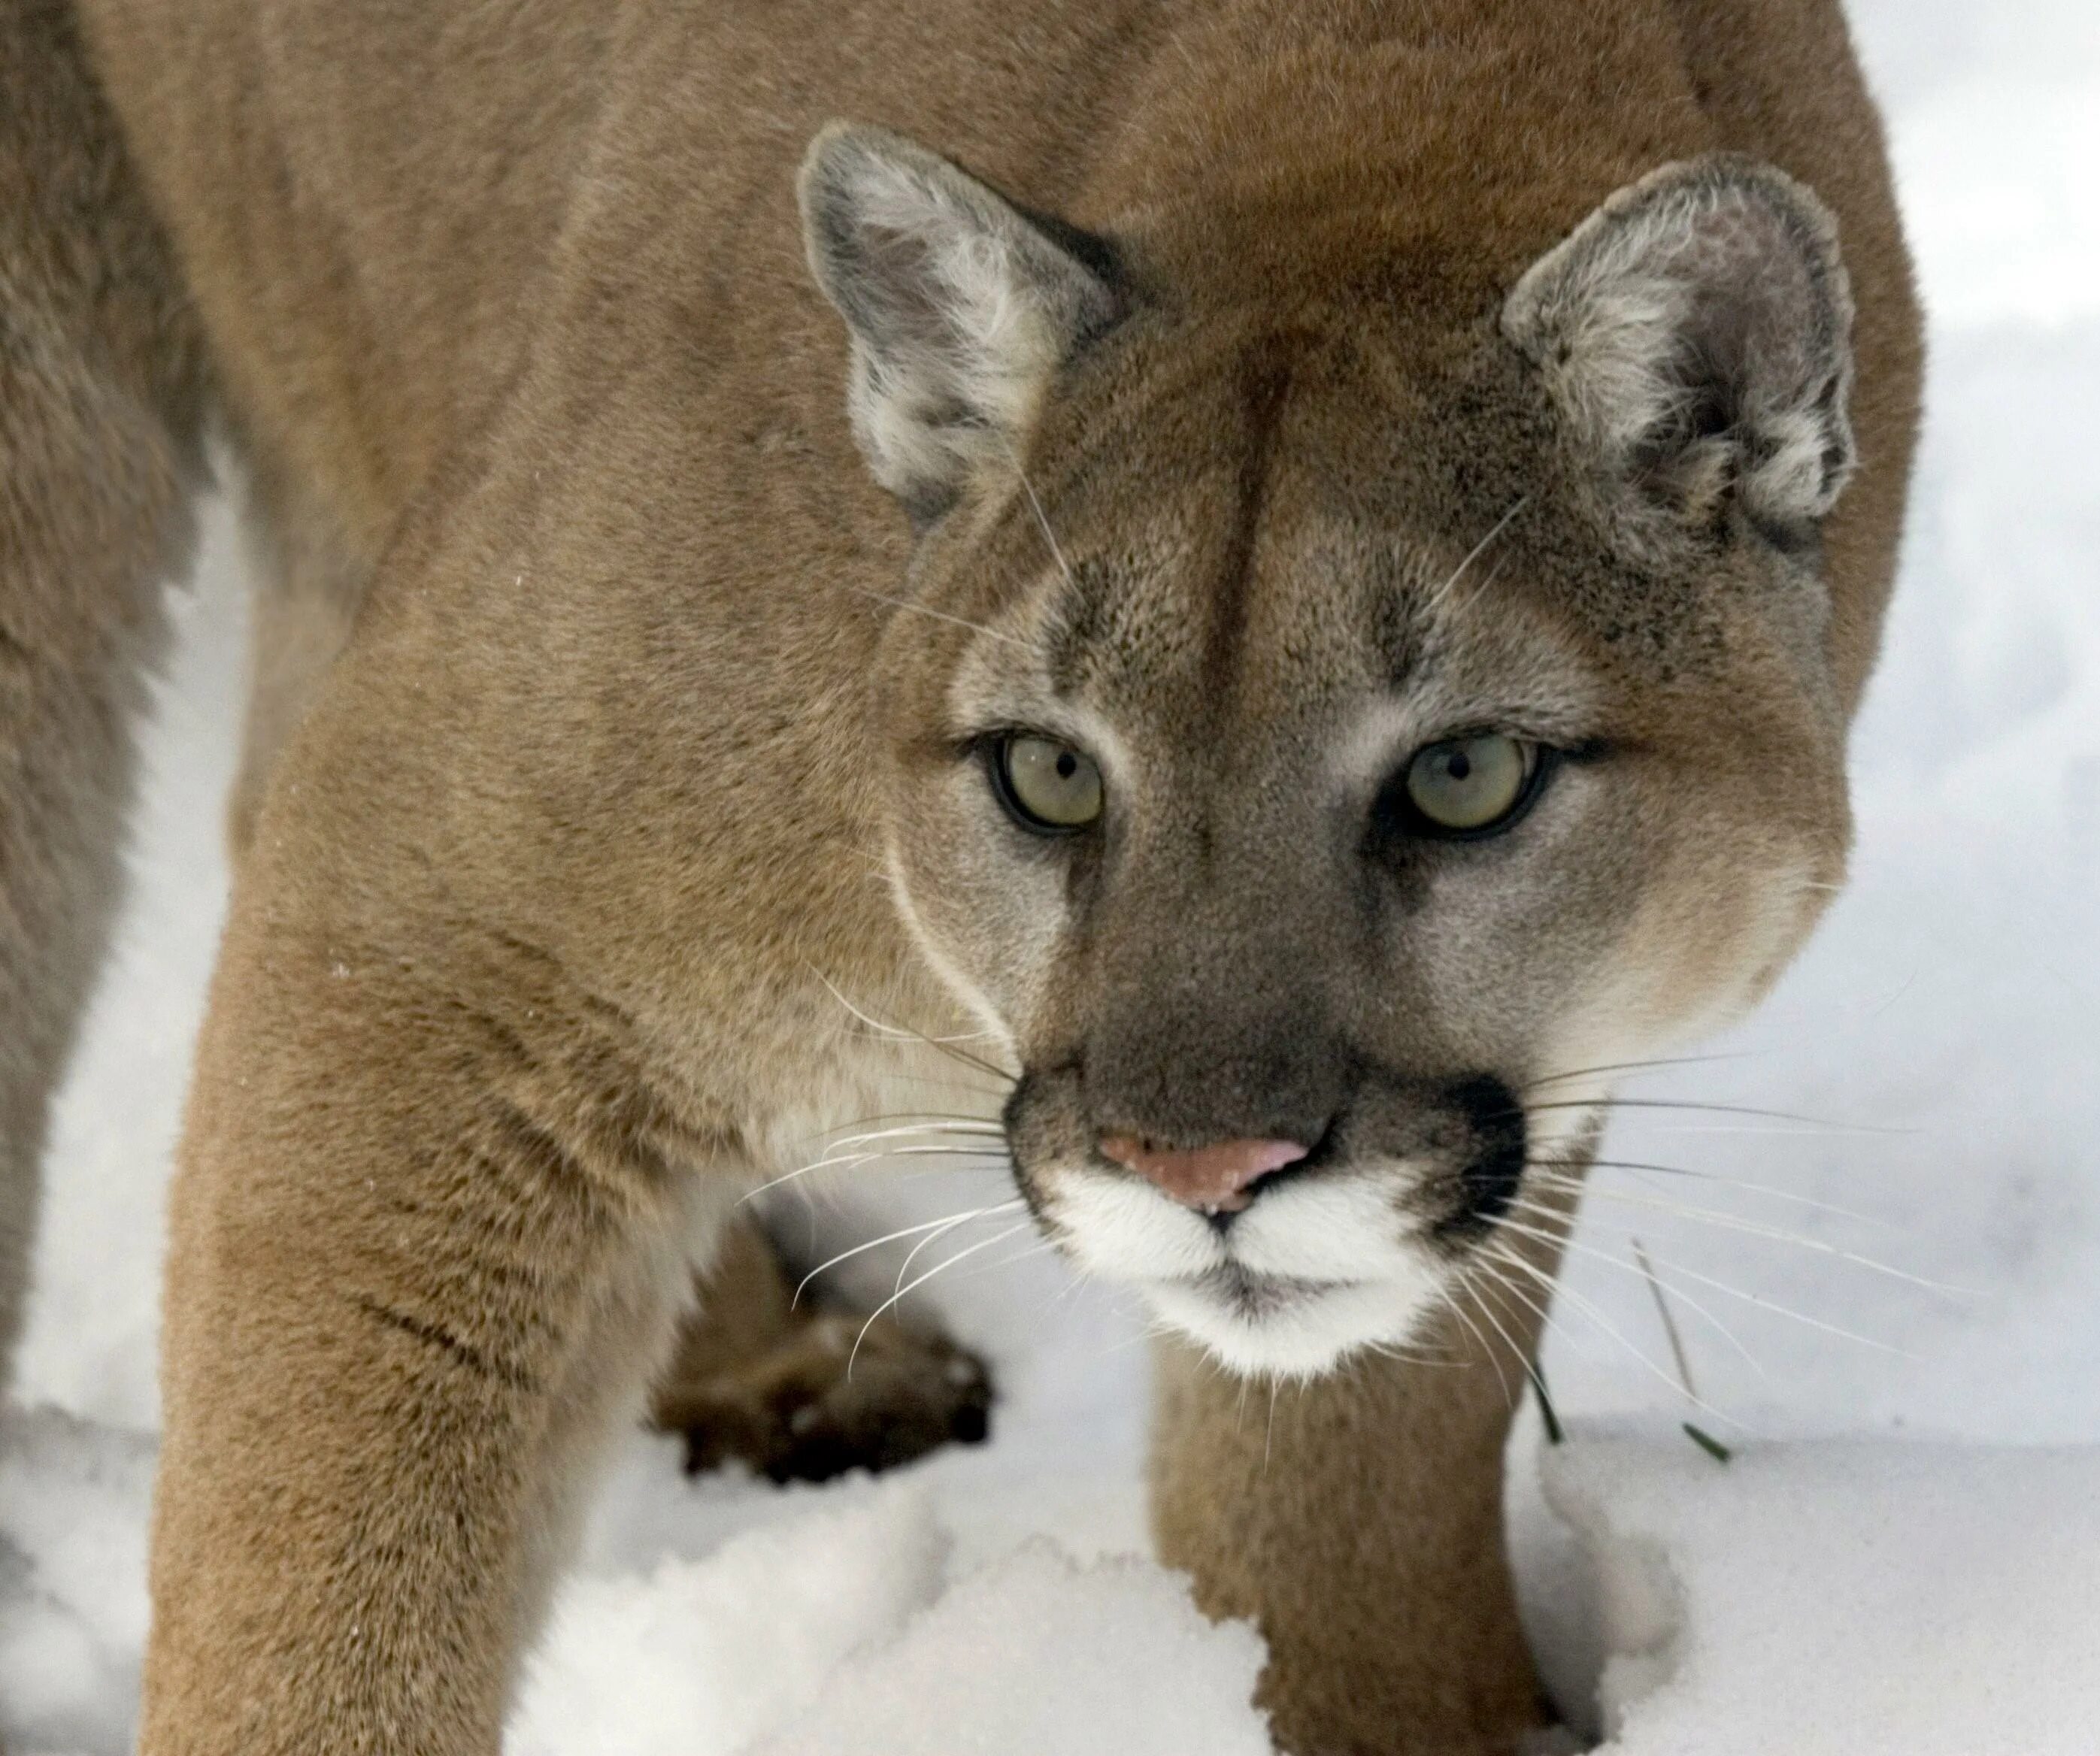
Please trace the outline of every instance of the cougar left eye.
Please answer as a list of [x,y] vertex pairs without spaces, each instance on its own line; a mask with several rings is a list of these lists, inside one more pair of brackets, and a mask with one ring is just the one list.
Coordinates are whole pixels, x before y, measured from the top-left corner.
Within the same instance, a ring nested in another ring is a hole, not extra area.
[[1040,834],[1068,834],[1086,828],[1100,816],[1103,806],[1103,781],[1096,763],[1081,752],[1058,741],[1033,734],[1015,733],[1001,739],[992,752],[991,766],[995,790],[1008,812],[1022,827]]
[[1442,742],[1425,747],[1412,757],[1403,776],[1407,803],[1423,833],[1477,836],[1511,823],[1530,798],[1539,768],[1539,747],[1500,733],[1486,733]]

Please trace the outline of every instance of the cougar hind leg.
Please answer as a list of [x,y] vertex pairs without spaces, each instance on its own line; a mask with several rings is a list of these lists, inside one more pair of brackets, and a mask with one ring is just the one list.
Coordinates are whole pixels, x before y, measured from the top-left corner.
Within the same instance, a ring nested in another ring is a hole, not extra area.
[[712,1268],[699,1285],[699,1304],[682,1327],[674,1358],[654,1393],[653,1416],[659,1428],[685,1434],[689,1473],[739,1460],[775,1481],[823,1480],[857,1468],[876,1472],[911,1461],[947,1442],[977,1443],[987,1436],[992,1388],[983,1362],[945,1336],[897,1319],[796,1298],[794,1272],[757,1221],[745,1218],[729,1226]]
[[119,835],[134,770],[133,726],[143,698],[145,671],[163,643],[162,585],[188,559],[193,492],[200,481],[201,367],[174,266],[89,72],[68,6],[61,0],[0,0],[0,1383],[4,1383],[22,1318],[50,1094],[66,1058],[120,889]]

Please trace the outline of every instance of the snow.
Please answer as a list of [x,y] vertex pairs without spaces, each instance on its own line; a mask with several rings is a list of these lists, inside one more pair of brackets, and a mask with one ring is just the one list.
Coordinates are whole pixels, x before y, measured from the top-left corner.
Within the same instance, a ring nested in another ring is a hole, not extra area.
[[554,1636],[529,1685],[510,1739],[517,1756],[555,1756],[585,1741],[607,1756],[732,1755],[817,1692],[852,1653],[889,1639],[939,1594],[948,1544],[921,1492],[892,1490],[870,1504],[828,1507],[800,1521],[736,1537],[704,1561],[666,1558],[642,1577],[582,1578],[564,1594]]
[[1593,1565],[1608,1661],[1599,1692],[1612,1756],[2088,1756],[2100,1720],[2100,1676],[2093,1642],[2100,1608],[2100,1471],[2090,1448],[2007,1448],[1856,1441],[1746,1448],[1723,1466],[1689,1445],[1581,1428],[1570,1444],[1551,1455],[1547,1488],[1554,1506],[1582,1532]]
[[148,1622],[143,1516],[155,1451],[150,1437],[109,1429],[45,1408],[0,1421],[0,1723],[6,1748],[71,1745],[97,1751],[125,1749],[137,1703],[137,1669]]
[[1198,1748],[1222,1756],[1267,1756],[1264,1721],[1248,1704],[1263,1657],[1260,1641],[1246,1625],[1212,1626],[1195,1610],[1184,1580],[1133,1556],[1082,1560],[1044,1536],[1030,1536],[997,1559],[952,1576],[955,1543],[920,1483],[811,1494],[806,1515],[746,1531],[700,1560],[666,1557],[646,1571],[581,1576],[567,1587],[510,1731],[513,1756],[914,1756],[932,1745],[955,1756],[1093,1756],[1104,1749]]
[[[1860,0],[1854,17],[1890,126],[1933,326],[1928,424],[1903,583],[1855,748],[1860,838],[1851,887],[1775,997],[1707,1059],[1649,1076],[1635,1097],[1763,1111],[1631,1109],[1612,1125],[1606,1158],[1595,1181],[1544,1364],[1572,1440],[1548,1450],[1528,1418],[1514,1450],[1511,1509],[1529,1616],[1555,1697],[1579,1720],[1602,1714],[1619,1756],[1731,1756],[1734,1751],[2023,1756],[2092,1748],[2100,1706],[2100,472],[2082,428],[2100,395],[2100,19],[2090,0]],[[915,1296],[988,1354],[1002,1386],[990,1445],[934,1458],[898,1481],[781,1490],[735,1477],[686,1482],[671,1443],[638,1434],[618,1459],[522,1700],[510,1745],[522,1756],[591,1752],[898,1756],[994,1749],[1018,1756],[1261,1751],[1251,1634],[1199,1622],[1180,1582],[1145,1559],[1140,1475],[1146,1364],[1138,1316],[1022,1239],[983,1252]],[[0,1739],[11,1750],[97,1756],[126,1748],[145,1613],[143,1576],[162,1186],[222,901],[219,812],[237,734],[244,623],[236,546],[218,511],[149,743],[130,909],[56,1118],[37,1292],[12,1409],[0,1415]],[[829,1193],[807,1210],[813,1237],[845,1242],[1004,1196],[995,1179],[920,1168]],[[1636,1238],[1679,1329],[1700,1406],[1688,1406]],[[1736,1449],[1719,1465],[1678,1430],[1688,1415]],[[870,1252],[858,1276],[886,1292],[897,1257]]]
[[1082,1565],[1039,1539],[958,1585],[892,1646],[861,1653],[823,1690],[812,1709],[777,1736],[755,1745],[751,1756],[911,1756],[933,1747],[961,1756],[1095,1756],[1103,1749],[1199,1749],[1219,1756],[1265,1756],[1270,1747],[1263,1717],[1247,1704],[1264,1657],[1260,1640],[1246,1624],[1211,1626],[1195,1609],[1185,1581],[1134,1556]]

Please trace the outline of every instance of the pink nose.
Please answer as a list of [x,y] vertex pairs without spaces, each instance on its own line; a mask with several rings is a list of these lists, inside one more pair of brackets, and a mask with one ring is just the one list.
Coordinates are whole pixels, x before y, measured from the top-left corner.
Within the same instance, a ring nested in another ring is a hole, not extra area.
[[1306,1157],[1310,1149],[1295,1142],[1275,1139],[1238,1139],[1221,1142],[1189,1151],[1158,1151],[1150,1141],[1128,1135],[1104,1135],[1099,1144],[1105,1155],[1147,1179],[1177,1202],[1205,1211],[1236,1212],[1247,1207],[1252,1198],[1248,1190],[1260,1178]]

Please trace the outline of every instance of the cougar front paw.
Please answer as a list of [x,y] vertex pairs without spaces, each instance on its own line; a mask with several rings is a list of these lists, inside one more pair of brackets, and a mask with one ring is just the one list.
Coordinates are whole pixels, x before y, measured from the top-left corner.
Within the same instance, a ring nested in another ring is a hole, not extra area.
[[768,1349],[730,1367],[672,1375],[657,1392],[655,1414],[659,1426],[685,1435],[686,1471],[693,1474],[737,1459],[777,1481],[825,1480],[857,1468],[877,1472],[911,1461],[949,1441],[974,1444],[987,1437],[992,1392],[987,1370],[977,1357],[945,1338],[880,1317],[870,1323],[858,1314],[832,1312],[816,1315]]

